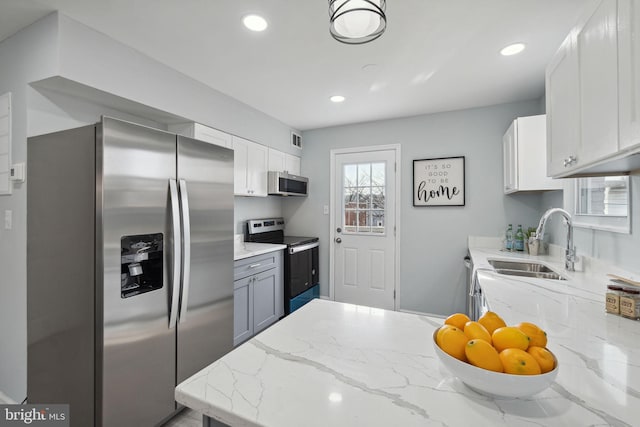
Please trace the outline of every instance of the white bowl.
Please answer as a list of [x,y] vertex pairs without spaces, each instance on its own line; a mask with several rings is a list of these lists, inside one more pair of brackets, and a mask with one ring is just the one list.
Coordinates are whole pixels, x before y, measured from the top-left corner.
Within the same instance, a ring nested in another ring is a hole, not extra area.
[[548,388],[554,381],[558,373],[559,368],[557,358],[555,361],[555,368],[551,371],[547,373],[538,375],[515,375],[496,372],[479,368],[455,358],[444,352],[436,343],[437,328],[433,335],[433,344],[435,351],[443,365],[455,376],[470,388],[479,393],[491,396],[514,398],[531,396]]

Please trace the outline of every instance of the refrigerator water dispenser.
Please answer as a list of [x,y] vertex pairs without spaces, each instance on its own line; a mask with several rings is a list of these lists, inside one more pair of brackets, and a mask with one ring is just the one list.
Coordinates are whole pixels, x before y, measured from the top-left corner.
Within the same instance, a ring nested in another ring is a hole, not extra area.
[[155,234],[123,236],[121,239],[121,298],[127,298],[162,288],[163,276],[163,233],[157,233]]

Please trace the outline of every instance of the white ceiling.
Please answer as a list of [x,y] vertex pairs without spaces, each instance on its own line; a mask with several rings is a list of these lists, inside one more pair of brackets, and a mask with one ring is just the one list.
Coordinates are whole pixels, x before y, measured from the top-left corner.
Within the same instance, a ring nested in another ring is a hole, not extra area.
[[[461,109],[538,98],[544,94],[544,68],[556,49],[586,8],[591,7],[597,0],[387,0],[388,29],[380,39],[364,45],[344,45],[332,39],[328,31],[328,0],[0,0],[0,40],[53,11],[57,10],[126,44],[212,87],[301,130],[358,122]],[[250,12],[262,14],[269,21],[269,27],[264,33],[251,33],[242,26],[241,17]],[[522,53],[508,58],[498,54],[501,48],[513,42],[525,42],[528,48]],[[330,103],[329,96],[342,94],[348,99],[342,104]]]

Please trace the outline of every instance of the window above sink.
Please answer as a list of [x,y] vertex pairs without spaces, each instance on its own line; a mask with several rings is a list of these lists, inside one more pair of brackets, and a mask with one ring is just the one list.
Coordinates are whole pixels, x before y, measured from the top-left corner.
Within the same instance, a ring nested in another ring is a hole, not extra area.
[[631,213],[630,182],[629,176],[602,176],[600,177],[577,178],[573,184],[568,186],[565,198],[565,206],[573,208],[573,223],[574,227],[597,229],[620,233],[629,234]]

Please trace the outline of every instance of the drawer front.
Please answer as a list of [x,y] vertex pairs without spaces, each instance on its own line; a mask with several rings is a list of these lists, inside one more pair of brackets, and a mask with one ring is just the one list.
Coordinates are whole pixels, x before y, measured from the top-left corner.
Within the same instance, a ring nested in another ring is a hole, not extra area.
[[274,268],[280,264],[282,257],[282,250],[276,251],[261,255],[240,260],[234,262],[234,280],[236,280],[252,275]]

